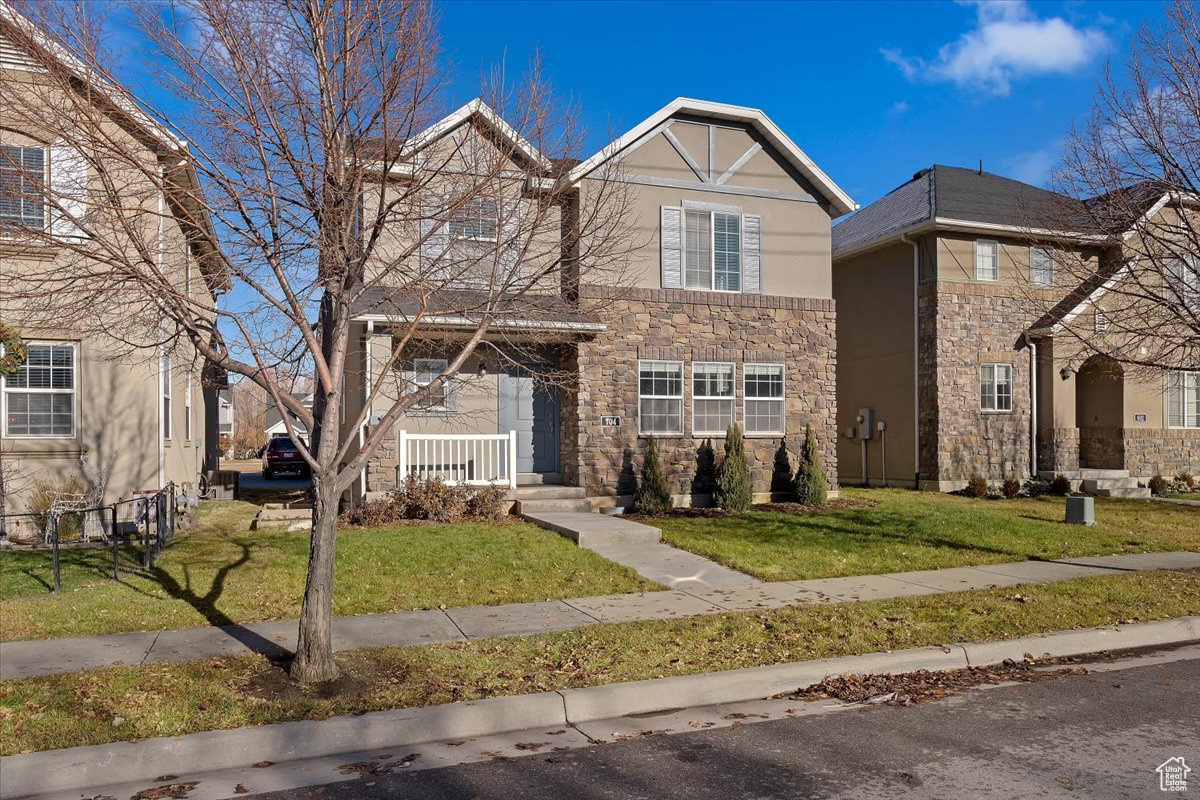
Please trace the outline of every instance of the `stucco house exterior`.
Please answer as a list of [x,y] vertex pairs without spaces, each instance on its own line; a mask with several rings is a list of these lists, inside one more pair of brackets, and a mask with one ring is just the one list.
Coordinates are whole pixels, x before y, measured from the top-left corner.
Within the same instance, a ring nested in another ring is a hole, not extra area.
[[[1038,473],[1099,480],[1096,486],[1122,493],[1158,473],[1170,476],[1200,469],[1200,391],[1195,370],[1129,374],[1104,354],[1105,286],[1127,267],[1126,231],[1104,230],[1085,203],[988,172],[937,165],[923,171],[833,228],[834,294],[839,310],[838,412],[840,481],[850,484],[883,484],[946,491],[962,488],[973,474],[993,482]],[[1145,213],[1171,214],[1174,204],[1160,193],[1149,192]],[[1085,348],[1077,335],[1065,335],[1064,322],[1093,331]]]
[[[712,489],[697,478],[697,460],[709,443],[720,453],[726,427],[736,421],[746,433],[756,491],[768,491],[774,451],[785,436],[794,452],[811,423],[831,478],[836,473],[834,376],[836,348],[830,249],[831,220],[855,207],[851,200],[759,109],[681,98],[665,106],[583,162],[552,163],[527,145],[513,148],[530,178],[513,207],[535,201],[538,176],[570,185],[557,223],[540,234],[552,240],[542,251],[558,252],[569,267],[538,295],[536,318],[500,319],[505,342],[479,349],[435,399],[401,419],[395,441],[379,449],[354,492],[370,497],[389,490],[421,459],[436,458],[451,476],[480,477],[494,458],[511,459],[512,470],[499,469],[506,481],[563,484],[584,489],[595,506],[627,504],[650,436],[657,440],[668,480],[679,503],[701,501]],[[351,361],[366,379],[347,387],[348,419],[353,420],[365,394],[380,381],[420,387],[447,367],[436,343],[467,326],[476,291],[468,281],[441,292],[422,306],[384,286],[374,287],[359,304]],[[569,240],[570,220],[588,216],[590,202],[615,181],[628,191],[632,248],[619,280],[592,280],[585,247]],[[512,130],[485,104],[475,100],[446,118],[422,138],[429,148],[447,142],[512,140]],[[504,211],[484,204],[447,221],[429,240],[438,248],[504,227]],[[425,344],[411,343],[394,370],[380,370],[397,343],[393,328],[419,312],[427,318]],[[480,454],[479,444],[455,443],[455,437],[495,436],[502,454]],[[366,415],[369,423],[384,411],[383,403]]]
[[[0,381],[0,443],[7,482],[6,507],[13,514],[25,513],[29,491],[39,482],[57,483],[79,477],[106,502],[127,498],[135,491],[160,488],[169,482],[195,486],[202,472],[215,466],[216,388],[203,379],[203,363],[194,352],[153,348],[129,351],[67,319],[45,314],[0,291],[0,318],[15,326],[28,347],[28,359],[21,371]],[[87,236],[50,212],[28,188],[46,182],[72,186],[79,220],[87,214],[89,186],[99,178],[95,164],[38,124],[30,113],[17,114],[0,106],[0,285],[36,285],[38,275],[51,274],[77,255],[57,245],[62,236],[85,241]],[[69,59],[9,6],[0,2],[0,77],[12,91],[47,85],[44,59]],[[211,307],[214,291],[222,285],[218,276],[207,273],[180,226],[166,222],[158,229],[157,241],[164,253],[178,255],[178,290]],[[130,150],[141,149],[147,159],[178,159],[179,142],[141,117],[123,113],[110,103],[103,107],[113,137],[126,137]],[[79,91],[104,102],[103,88],[79,81]],[[122,326],[121,309],[113,309],[112,326]],[[20,519],[8,522],[10,533],[22,524]]]

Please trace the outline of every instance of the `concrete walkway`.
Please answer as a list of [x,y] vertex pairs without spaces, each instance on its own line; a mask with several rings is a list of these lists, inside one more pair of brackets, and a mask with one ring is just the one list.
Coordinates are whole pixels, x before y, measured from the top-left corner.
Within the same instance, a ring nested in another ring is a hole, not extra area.
[[[1160,569],[1200,569],[1200,552],[1169,552],[1022,562],[865,576],[786,582],[757,582],[748,585],[699,588],[516,604],[341,617],[333,621],[334,648],[338,650],[448,642],[526,635],[572,629],[596,623],[665,619],[813,603],[839,603],[991,588],[1026,583],[1051,583],[1083,576]],[[84,637],[0,643],[0,678],[8,679],[117,666],[260,653],[283,656],[296,640],[297,621],[289,620],[220,627],[205,627]]]

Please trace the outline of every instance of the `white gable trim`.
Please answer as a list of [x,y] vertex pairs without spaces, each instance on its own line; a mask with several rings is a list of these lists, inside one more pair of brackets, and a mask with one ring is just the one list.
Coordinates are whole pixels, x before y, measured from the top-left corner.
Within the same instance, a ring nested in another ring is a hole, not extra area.
[[520,152],[536,163],[544,170],[549,170],[552,164],[526,139],[506,122],[489,106],[479,98],[475,98],[406,142],[401,150],[401,158],[409,157],[455,129],[460,125],[477,115]]
[[798,172],[811,182],[839,215],[858,209],[857,204],[820,169],[800,148],[759,109],[686,98],[677,98],[574,168],[569,175],[570,182],[576,183],[614,157],[623,152],[666,121],[679,114],[692,114],[701,117],[749,123],[777,149]]

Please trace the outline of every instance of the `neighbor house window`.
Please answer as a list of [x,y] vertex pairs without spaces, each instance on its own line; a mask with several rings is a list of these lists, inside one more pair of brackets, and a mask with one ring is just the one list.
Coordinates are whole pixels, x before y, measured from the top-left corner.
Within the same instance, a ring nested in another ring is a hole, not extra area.
[[782,364],[762,364],[746,363],[744,367],[744,413],[745,429],[747,433],[770,434],[784,434],[784,368]]
[[1200,428],[1200,371],[1191,371],[1187,372],[1169,372],[1167,379],[1167,409],[1168,427],[1177,428]]
[[1030,251],[1030,279],[1033,284],[1050,286],[1053,282],[1053,261],[1050,249],[1043,247],[1033,247]]
[[975,276],[977,280],[992,281],[998,280],[998,242],[989,240],[977,240],[975,244]]
[[0,227],[16,226],[41,230],[45,228],[45,208],[42,197],[42,187],[45,179],[46,153],[44,148],[9,145],[0,145]]
[[683,434],[683,363],[677,361],[639,360],[639,431],[648,434]]
[[1187,259],[1171,259],[1166,266],[1166,276],[1169,289],[1175,300],[1186,308],[1195,311],[1200,310],[1200,259],[1194,256]]
[[477,198],[467,199],[448,221],[448,235],[452,239],[479,241],[496,241],[498,237],[498,205],[495,199]]
[[18,372],[3,379],[4,410],[4,433],[9,436],[34,437],[70,437],[75,435],[76,347],[71,344],[29,343],[27,361]]
[[735,391],[735,365],[731,363],[699,363],[693,363],[693,433],[697,435],[724,434],[734,421]]
[[163,353],[160,357],[160,371],[162,406],[162,438],[168,440],[172,438],[172,371],[169,353]]
[[186,381],[185,396],[184,439],[191,442],[193,435],[192,389],[192,376],[189,374]]
[[[414,374],[413,381],[418,391],[428,386],[442,374],[447,369],[448,363],[445,359],[414,358]],[[422,409],[443,411],[448,410],[449,386],[449,379],[418,403],[417,407]]]
[[685,288],[736,292],[742,289],[742,238],[740,214],[687,209],[685,213],[684,235]]
[[1012,411],[1012,366],[1008,364],[982,364],[980,368],[981,409],[988,411]]

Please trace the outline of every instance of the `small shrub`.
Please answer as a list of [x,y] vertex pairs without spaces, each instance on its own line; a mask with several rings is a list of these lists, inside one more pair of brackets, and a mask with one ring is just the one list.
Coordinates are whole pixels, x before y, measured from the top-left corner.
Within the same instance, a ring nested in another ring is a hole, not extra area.
[[779,446],[775,453],[772,474],[770,492],[774,493],[792,495],[796,489],[795,479],[793,475],[785,439],[781,439]]
[[737,423],[728,428],[725,441],[725,453],[717,473],[714,501],[719,508],[732,511],[744,511],[750,508],[753,502],[753,491],[745,451],[744,439]]
[[392,524],[403,519],[399,506],[395,501],[393,496],[384,499],[365,501],[342,514],[342,521],[349,525],[364,527],[380,527]]
[[692,481],[692,494],[710,494],[714,491],[716,472],[716,459],[711,440],[707,440],[698,446],[696,454],[696,471]]
[[1187,491],[1195,491],[1197,486],[1196,478],[1191,474],[1187,472],[1184,472],[1179,474],[1176,478],[1177,481],[1185,486]]
[[1062,474],[1056,474],[1051,482],[1050,489],[1050,493],[1055,496],[1064,496],[1069,495],[1072,489],[1070,479]]
[[1030,497],[1040,497],[1051,493],[1051,480],[1035,475],[1028,478],[1025,482],[1023,487],[1026,494]]
[[[89,492],[89,488],[82,478],[75,476],[61,480],[47,479],[37,481],[26,502],[26,509],[33,517],[39,533],[44,532],[47,526],[50,508],[57,498],[62,495],[82,495]],[[83,513],[65,513],[58,520],[58,538],[64,540],[78,538],[83,530]]]
[[504,508],[507,495],[507,489],[501,486],[494,485],[482,487],[475,487],[468,492],[465,505],[465,517],[470,520],[487,521],[496,521],[502,519],[504,515]]
[[1153,495],[1157,496],[1161,496],[1165,494],[1169,491],[1169,487],[1165,478],[1161,474],[1157,474],[1149,480],[1149,487]]
[[660,515],[669,511],[673,505],[670,491],[663,473],[658,454],[656,440],[652,437],[648,437],[647,452],[643,462],[642,474],[637,482],[632,509],[637,513],[652,515]]
[[1009,476],[1004,481],[1001,488],[1003,496],[1007,499],[1014,499],[1020,494],[1021,486],[1019,479],[1014,476]]
[[798,502],[808,505],[824,505],[827,499],[827,481],[811,425],[807,425],[800,460],[795,479],[797,498]]
[[342,516],[347,524],[364,527],[382,527],[404,521],[426,521],[442,523],[502,519],[507,489],[501,486],[471,487],[447,483],[436,477],[426,479],[411,474],[387,498],[364,502]]
[[983,498],[987,496],[989,492],[989,485],[987,479],[977,473],[973,473],[970,477],[965,488],[963,490],[963,494],[969,497],[978,498]]

